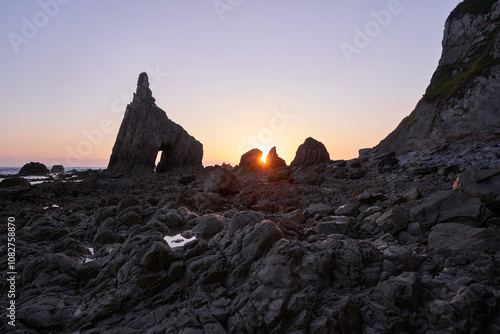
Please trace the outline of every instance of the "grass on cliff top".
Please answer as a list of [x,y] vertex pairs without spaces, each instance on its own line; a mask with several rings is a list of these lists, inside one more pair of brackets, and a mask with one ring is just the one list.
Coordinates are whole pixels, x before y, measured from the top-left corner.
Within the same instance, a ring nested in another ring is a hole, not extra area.
[[[459,92],[463,92],[464,88],[475,78],[483,73],[485,69],[500,64],[500,59],[494,59],[492,56],[492,51],[499,34],[500,27],[497,27],[491,34],[489,39],[486,43],[475,56],[470,56],[474,59],[466,63],[462,63],[460,59],[453,63],[438,68],[434,74],[428,87],[425,94],[425,100],[429,103],[433,102],[440,98],[444,99],[445,101],[457,96]],[[452,74],[456,71],[455,75]]]

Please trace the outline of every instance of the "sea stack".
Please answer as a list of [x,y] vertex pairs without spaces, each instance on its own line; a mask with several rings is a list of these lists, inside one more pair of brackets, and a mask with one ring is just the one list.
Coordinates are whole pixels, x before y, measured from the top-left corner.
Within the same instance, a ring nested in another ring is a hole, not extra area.
[[113,148],[108,167],[111,172],[132,173],[154,172],[155,162],[158,152],[162,151],[161,158],[156,168],[156,172],[164,172],[179,169],[195,171],[202,168],[203,145],[184,130],[181,126],[169,119],[164,111],[155,104],[155,100],[149,87],[148,77],[146,73],[141,73],[138,80],[137,89],[132,102],[128,105]]
[[295,158],[291,163],[290,167],[305,167],[318,165],[322,163],[330,162],[330,156],[324,144],[310,137],[309,137],[298,147]]

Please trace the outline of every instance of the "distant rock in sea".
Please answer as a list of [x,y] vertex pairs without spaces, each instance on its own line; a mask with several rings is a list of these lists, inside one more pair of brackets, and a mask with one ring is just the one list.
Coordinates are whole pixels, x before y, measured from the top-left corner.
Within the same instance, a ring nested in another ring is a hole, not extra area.
[[64,173],[65,171],[64,166],[62,165],[53,165],[50,172],[53,173]]
[[24,165],[21,169],[18,174],[20,176],[26,176],[30,175],[31,176],[44,176],[50,173],[47,167],[43,164],[39,162],[31,162],[29,163]]
[[297,150],[296,155],[290,166],[293,167],[303,167],[319,165],[319,164],[324,163],[330,162],[330,156],[324,144],[310,137],[301,144]]
[[179,125],[169,119],[164,111],[156,105],[149,86],[147,73],[141,73],[138,80],[137,89],[132,102],[127,106],[123,120],[113,148],[108,167],[111,172],[122,173],[153,172],[158,152],[162,152],[156,171],[161,172],[182,168],[184,170],[188,169],[195,170],[202,169],[203,145],[190,135]]

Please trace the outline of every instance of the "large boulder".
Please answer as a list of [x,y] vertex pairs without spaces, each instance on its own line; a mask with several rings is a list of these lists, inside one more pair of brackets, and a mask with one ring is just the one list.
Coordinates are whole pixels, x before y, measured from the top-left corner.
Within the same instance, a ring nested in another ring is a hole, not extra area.
[[254,148],[247,152],[241,156],[239,165],[240,169],[244,170],[245,171],[262,171],[264,164],[262,160],[262,157],[263,153],[261,150]]
[[25,188],[29,188],[31,185],[26,179],[21,177],[13,176],[14,177],[10,177],[6,178],[0,182],[0,188],[9,188],[16,187]]
[[435,249],[447,248],[451,249],[460,250],[478,251],[482,252],[490,250],[500,251],[500,234],[498,230],[489,228],[479,228],[467,225],[456,223],[447,223],[434,226],[429,234],[428,241],[429,247]]
[[496,212],[500,212],[500,168],[496,169],[480,170],[469,170],[462,173],[458,176],[454,184],[453,189],[464,193],[470,196],[476,197],[480,199],[492,210]]
[[165,172],[170,170],[181,169],[185,171],[186,169],[197,170],[202,168],[203,145],[189,134],[179,125],[169,119],[164,111],[156,105],[149,86],[147,73],[141,73],[138,80],[137,89],[132,102],[128,105],[114,145],[108,168],[111,172],[120,173],[153,172],[157,155],[161,151],[161,158],[156,168],[156,172]]
[[235,175],[231,172],[221,167],[216,167],[208,176],[205,181],[204,186],[204,191],[208,193],[217,193],[223,196],[239,193],[242,188],[241,184]]
[[225,218],[219,215],[215,214],[209,214],[207,215],[201,216],[196,219],[197,220],[196,224],[192,230],[195,236],[202,238],[210,237],[220,232],[224,227],[226,223]]
[[423,231],[427,231],[435,225],[450,222],[466,224],[479,227],[492,215],[478,199],[469,197],[461,193],[450,191],[440,191],[432,195],[421,204],[415,207],[411,211],[411,218],[414,223],[419,223]]
[[324,163],[330,162],[330,156],[325,146],[320,142],[310,137],[309,137],[299,146],[297,150],[296,155],[290,166],[295,167],[303,167],[319,165],[319,164]]
[[21,169],[18,174],[18,176],[29,176],[27,175],[34,176],[44,176],[48,174],[49,174],[49,172],[48,168],[44,164],[37,162],[31,162],[26,164],[21,168]]

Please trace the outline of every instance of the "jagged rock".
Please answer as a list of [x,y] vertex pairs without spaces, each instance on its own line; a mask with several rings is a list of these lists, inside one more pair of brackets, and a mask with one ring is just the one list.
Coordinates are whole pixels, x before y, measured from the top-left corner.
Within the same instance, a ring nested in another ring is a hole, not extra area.
[[451,174],[456,174],[460,172],[460,166],[456,164],[448,166],[443,166],[438,169],[438,174],[442,176],[447,176]]
[[317,172],[310,170],[309,170],[304,173],[300,174],[297,178],[298,181],[302,184],[315,186],[319,186],[324,182],[325,178],[323,175]]
[[259,198],[259,194],[258,193],[254,188],[254,187],[250,185],[246,185],[235,198],[234,201],[235,206],[247,209],[249,209],[258,202]]
[[20,176],[44,176],[48,174],[49,174],[49,172],[48,168],[44,164],[37,162],[31,162],[29,163],[24,165],[21,169],[17,175]]
[[203,145],[191,136],[179,125],[170,120],[162,109],[156,106],[149,84],[147,74],[141,73],[138,80],[137,89],[132,102],[128,105],[113,148],[108,167],[111,172],[118,173],[153,172],[157,155],[161,151],[161,158],[156,168],[156,172],[163,172],[177,168],[198,170],[202,168]]
[[500,251],[500,232],[497,230],[489,228],[480,228],[458,223],[445,223],[443,224],[439,224],[433,227],[429,234],[428,240],[429,246],[434,249],[447,248],[458,250],[462,250],[479,251],[484,252],[489,250]]
[[204,185],[204,192],[212,192],[220,194],[221,196],[225,196],[238,193],[241,191],[242,187],[239,181],[233,173],[221,167],[216,167],[209,175],[206,179]]
[[453,186],[453,190],[462,192],[466,194],[480,199],[492,210],[496,212],[500,212],[500,167],[499,169],[489,170],[469,170],[462,173],[458,176]]
[[64,166],[62,165],[53,165],[51,169],[50,173],[64,173],[65,171]]
[[321,164],[321,163],[330,162],[330,156],[325,146],[320,142],[310,137],[301,144],[297,150],[295,157],[290,166],[295,167],[302,167],[313,166]]
[[263,152],[258,149],[254,148],[256,149],[252,149],[241,156],[239,165],[238,165],[242,170],[247,171],[262,171],[264,164],[262,160],[262,158]]
[[24,178],[15,176],[14,177],[10,177],[6,178],[0,182],[0,188],[8,188],[17,187],[24,188],[28,188],[32,185]]
[[295,182],[292,176],[293,172],[291,167],[285,166],[280,168],[270,171],[267,177],[268,182],[273,182],[286,181],[290,183],[291,183]]
[[392,171],[393,167],[397,165],[399,162],[397,158],[396,157],[396,152],[393,151],[382,157],[380,159],[376,164],[376,168],[379,173],[390,172]]
[[411,211],[411,218],[414,223],[419,223],[423,231],[428,231],[433,225],[449,222],[458,222],[475,226],[480,226],[491,216],[479,199],[471,198],[463,194],[451,191],[441,191],[432,195],[421,204],[415,207]]
[[277,155],[276,147],[273,147],[269,152],[266,158],[265,166],[269,169],[277,169],[286,166],[286,162],[281,158]]
[[396,129],[383,140],[376,148],[381,151],[394,151],[401,153],[413,150],[422,150],[448,144],[452,146],[467,143],[487,142],[494,138],[498,139],[498,125],[500,121],[500,67],[500,44],[497,40],[500,23],[500,2],[490,1],[465,0],[451,13],[446,22],[442,45],[443,45],[441,59],[424,96],[410,115],[403,119]]
[[359,213],[359,204],[355,203],[348,203],[341,206],[336,210],[335,211],[335,215],[340,216],[347,216],[356,217]]

